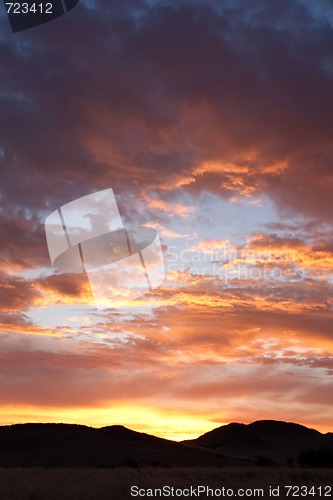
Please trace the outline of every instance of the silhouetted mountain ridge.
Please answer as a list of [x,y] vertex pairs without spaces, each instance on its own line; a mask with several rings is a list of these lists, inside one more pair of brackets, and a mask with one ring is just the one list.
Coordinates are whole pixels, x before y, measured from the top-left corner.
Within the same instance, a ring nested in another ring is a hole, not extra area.
[[[30,466],[35,467],[65,467],[69,466],[98,467],[134,466],[139,465],[182,466],[229,465],[229,460],[220,455],[200,452],[192,449],[183,444],[134,431],[122,426],[109,426],[98,429],[81,425],[69,424],[17,424],[9,426],[0,427],[0,467]],[[234,460],[236,466],[240,461]]]
[[132,430],[120,425],[103,427],[99,429],[76,424],[40,424],[36,423],[11,425],[0,427],[0,467],[32,466],[51,467],[81,466],[86,467],[105,467],[146,465],[167,466],[231,466],[247,465],[255,462],[258,456],[269,457],[277,463],[285,464],[288,457],[294,457],[305,448],[333,447],[333,433],[325,434],[298,424],[276,421],[258,421],[247,425],[238,423],[232,423],[215,429],[193,440],[189,440],[179,443]]
[[271,420],[262,420],[247,424],[232,423],[215,429],[193,440],[186,441],[186,443],[216,450],[226,453],[232,453],[238,455],[244,455],[254,458],[260,455],[266,456],[279,462],[283,461],[296,455],[305,448],[318,448],[326,446],[333,446],[333,433],[322,434],[318,431],[296,423]]

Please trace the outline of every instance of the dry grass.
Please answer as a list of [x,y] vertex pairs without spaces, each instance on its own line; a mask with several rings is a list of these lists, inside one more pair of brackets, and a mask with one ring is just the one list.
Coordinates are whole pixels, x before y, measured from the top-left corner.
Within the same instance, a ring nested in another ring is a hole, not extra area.
[[[263,488],[268,491],[269,486],[286,485],[333,485],[333,475],[331,470],[288,469],[270,468],[231,468],[229,469],[192,467],[194,468],[144,468],[134,469],[130,468],[112,469],[40,469],[34,468],[0,469],[0,500],[122,500],[134,498],[130,494],[130,487],[135,484],[141,488],[159,488],[164,485],[168,485],[178,488],[185,488],[191,486],[206,485],[212,488],[220,488],[224,486],[230,488]],[[281,494],[279,500],[286,497]]]

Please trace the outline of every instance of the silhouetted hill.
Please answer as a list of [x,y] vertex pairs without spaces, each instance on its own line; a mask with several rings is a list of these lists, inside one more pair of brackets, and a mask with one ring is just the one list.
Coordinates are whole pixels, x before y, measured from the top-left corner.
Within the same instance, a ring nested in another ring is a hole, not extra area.
[[333,446],[333,433],[324,435],[315,430],[296,424],[276,421],[258,421],[248,425],[234,423],[220,427],[195,439],[179,443],[130,430],[122,426],[111,426],[98,429],[80,425],[58,424],[22,424],[0,427],[0,467],[28,466],[33,467],[107,467],[148,465],[165,466],[236,466],[253,464],[258,456],[269,458],[278,463],[285,463],[288,457],[295,457],[301,451],[308,448],[320,448],[324,446]]
[[317,431],[298,424],[271,420],[255,421],[248,425],[236,423],[232,423],[213,430],[193,440],[185,441],[185,443],[197,446],[204,447],[226,453],[231,453],[238,456],[246,456],[250,458],[255,458],[259,456],[269,458],[279,463],[284,463],[290,457],[294,457],[301,451],[307,448],[333,447],[333,434],[329,433],[324,435]]
[[[53,467],[73,466],[102,467],[148,465],[170,465],[180,466],[209,465],[214,466],[230,464],[230,459],[224,458],[221,454],[194,450],[183,444],[159,438],[146,434],[133,431],[121,426],[113,426],[97,429],[80,425],[56,424],[20,424],[0,427],[0,467],[32,466]],[[237,465],[242,462],[233,459],[233,464]]]

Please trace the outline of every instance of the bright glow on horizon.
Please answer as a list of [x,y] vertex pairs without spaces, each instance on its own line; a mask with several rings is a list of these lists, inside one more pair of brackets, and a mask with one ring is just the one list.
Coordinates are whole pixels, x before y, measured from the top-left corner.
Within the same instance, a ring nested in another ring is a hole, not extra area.
[[60,423],[84,425],[96,428],[115,425],[121,425],[137,432],[151,434],[157,437],[178,441],[189,439],[193,439],[225,423],[215,425],[201,417],[190,416],[174,413],[171,415],[165,414],[156,410],[136,405],[132,406],[101,408],[84,408],[74,409],[52,408],[41,409],[34,407],[5,407],[1,409],[0,416],[0,425],[9,425],[21,423]]

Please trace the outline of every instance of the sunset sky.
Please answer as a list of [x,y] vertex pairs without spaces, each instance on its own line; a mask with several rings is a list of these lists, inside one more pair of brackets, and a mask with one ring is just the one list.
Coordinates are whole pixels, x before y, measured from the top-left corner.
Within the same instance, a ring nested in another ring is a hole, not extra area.
[[[0,425],[22,422],[66,422],[100,426],[116,424],[176,440],[194,437],[226,423],[271,419],[293,421],[327,432],[333,428],[333,6],[328,0],[85,0],[62,18],[14,35],[2,10],[0,22]],[[159,288],[132,302],[98,312],[86,276],[78,274],[58,274],[52,269],[45,237],[45,219],[57,208],[80,197],[112,187],[124,225],[137,224],[155,228],[161,238],[167,278]]]

